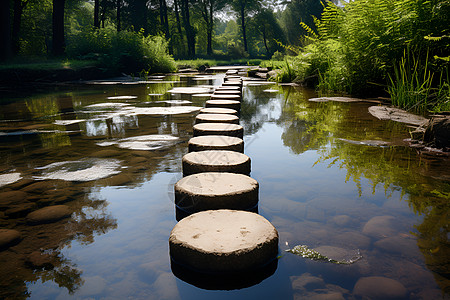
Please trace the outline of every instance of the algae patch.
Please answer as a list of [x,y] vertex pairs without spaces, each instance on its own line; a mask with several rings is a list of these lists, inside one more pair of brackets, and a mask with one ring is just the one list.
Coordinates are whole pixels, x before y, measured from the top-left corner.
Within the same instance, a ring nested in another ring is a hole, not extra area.
[[305,258],[308,258],[315,261],[323,261],[332,263],[337,264],[345,264],[347,265],[352,264],[356,262],[362,258],[362,256],[359,249],[357,251],[356,255],[350,259],[348,260],[336,260],[323,255],[317,251],[313,249],[310,249],[308,246],[304,245],[298,245],[290,249],[286,250],[286,251]]

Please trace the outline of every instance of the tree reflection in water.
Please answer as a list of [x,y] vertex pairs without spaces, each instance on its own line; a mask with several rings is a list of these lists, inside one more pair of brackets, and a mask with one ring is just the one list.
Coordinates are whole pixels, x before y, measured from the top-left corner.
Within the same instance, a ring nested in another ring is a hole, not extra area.
[[[433,157],[419,154],[404,144],[402,140],[408,138],[408,130],[405,125],[389,121],[381,122],[373,119],[367,112],[368,105],[357,103],[309,103],[302,93],[287,95],[281,118],[276,123],[285,129],[282,135],[283,142],[295,155],[310,150],[317,150],[321,157],[314,164],[327,163],[329,167],[334,165],[347,171],[346,180],[354,180],[361,198],[362,192],[361,179],[369,180],[374,195],[377,186],[383,186],[387,200],[396,191],[401,191],[401,197],[417,215],[423,216],[422,223],[414,226],[417,231],[417,244],[424,257],[427,267],[434,274],[436,281],[444,293],[450,294],[450,245],[449,240],[450,232],[450,188],[449,179],[450,161],[448,157]],[[352,140],[360,141],[369,140],[380,140],[388,142],[388,146],[381,147],[376,144],[352,143]]]

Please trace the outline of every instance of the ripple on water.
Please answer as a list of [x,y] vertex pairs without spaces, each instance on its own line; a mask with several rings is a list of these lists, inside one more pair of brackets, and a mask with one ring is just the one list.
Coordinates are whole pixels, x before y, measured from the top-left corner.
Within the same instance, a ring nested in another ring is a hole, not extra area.
[[56,162],[37,169],[43,169],[41,176],[35,176],[34,178],[39,180],[54,179],[69,181],[78,181],[82,182],[96,180],[118,174],[121,172],[119,169],[121,165],[119,160],[113,159],[86,158],[81,160],[73,161]]

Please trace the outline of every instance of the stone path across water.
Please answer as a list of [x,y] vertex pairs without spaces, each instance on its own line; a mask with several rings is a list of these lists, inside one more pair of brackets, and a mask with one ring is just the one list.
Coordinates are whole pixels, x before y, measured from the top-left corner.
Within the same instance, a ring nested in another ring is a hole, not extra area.
[[[230,78],[225,77],[225,81],[215,94],[205,103],[206,107],[196,119],[197,124],[193,126],[194,136],[189,142],[189,153],[183,157],[183,172],[186,177],[178,181],[175,186],[175,202],[177,210],[182,210],[188,216],[181,220],[172,230],[169,240],[170,252],[174,274],[178,275],[180,267],[189,271],[186,272],[205,272],[223,276],[224,273],[236,275],[245,273],[247,277],[252,276],[249,272],[257,271],[257,273],[270,275],[274,273],[273,263],[275,263],[278,252],[278,233],[274,226],[263,217],[251,211],[257,211],[259,183],[250,177],[250,158],[243,153],[243,128],[239,124],[239,117],[225,113],[234,110],[239,114],[242,97],[242,79],[230,71]],[[185,278],[193,278],[193,274],[181,276]],[[223,277],[219,277],[215,283],[223,281]],[[270,271],[262,270],[271,265]],[[215,275],[208,275],[210,281]]]

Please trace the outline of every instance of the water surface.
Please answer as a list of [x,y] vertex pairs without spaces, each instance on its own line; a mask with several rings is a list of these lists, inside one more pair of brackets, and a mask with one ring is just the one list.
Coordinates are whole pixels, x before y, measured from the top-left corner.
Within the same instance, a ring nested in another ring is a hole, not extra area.
[[[205,86],[201,93],[222,82],[223,74],[210,78],[168,77],[164,80],[125,85],[103,84],[70,87],[1,103],[0,112],[0,227],[21,231],[23,240],[16,245],[0,252],[0,298],[63,299],[226,299],[234,298],[297,299],[327,294],[353,300],[353,288],[360,277],[380,276],[397,280],[407,289],[407,299],[441,299],[449,296],[449,230],[450,164],[448,158],[420,155],[404,143],[411,129],[404,124],[377,120],[367,112],[372,103],[315,103],[307,100],[315,95],[312,91],[286,86],[252,84],[245,87],[241,121],[245,134],[245,153],[252,158],[252,175],[260,184],[259,213],[274,224],[280,235],[280,256],[274,274],[261,282],[245,288],[226,291],[199,288],[173,276],[168,251],[168,237],[177,220],[173,199],[173,185],[181,176],[181,158],[187,151],[187,142],[192,135],[192,127],[198,108],[204,105],[205,97],[169,91],[176,87]],[[311,261],[284,251],[299,244],[351,256],[359,249],[364,259],[348,266]],[[30,225],[26,222],[26,214],[39,208],[60,204],[69,206],[73,217],[50,224]],[[304,284],[306,279],[314,281],[315,285]],[[383,226],[370,226],[379,220]]]

